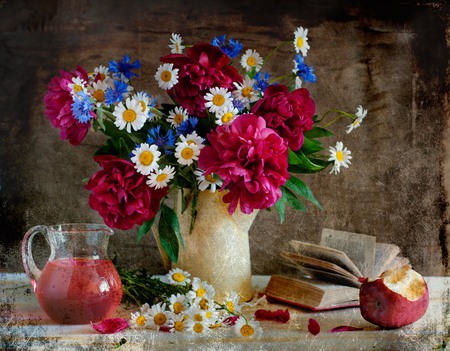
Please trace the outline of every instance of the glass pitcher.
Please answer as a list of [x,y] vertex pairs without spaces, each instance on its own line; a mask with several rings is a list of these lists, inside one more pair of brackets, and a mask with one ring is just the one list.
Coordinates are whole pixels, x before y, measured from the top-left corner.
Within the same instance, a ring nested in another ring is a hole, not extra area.
[[[68,324],[86,324],[90,322],[98,322],[106,318],[110,318],[121,302],[122,294],[122,286],[120,278],[114,266],[107,256],[107,249],[109,238],[114,233],[110,228],[102,224],[61,224],[52,226],[36,226],[32,228],[25,234],[22,244],[22,258],[25,270],[30,280],[40,306],[50,318],[59,323]],[[32,255],[32,247],[33,239],[37,233],[43,233],[51,249],[50,256],[42,271],[38,269]]]

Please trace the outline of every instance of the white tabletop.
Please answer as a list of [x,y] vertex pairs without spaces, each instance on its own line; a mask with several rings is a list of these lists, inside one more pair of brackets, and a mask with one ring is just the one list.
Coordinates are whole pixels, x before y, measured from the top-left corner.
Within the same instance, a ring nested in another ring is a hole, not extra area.
[[[89,325],[59,325],[51,321],[40,309],[30,285],[24,274],[0,273],[0,349],[53,350],[112,350],[123,337],[127,341],[119,350],[281,350],[421,350],[444,350],[444,345],[450,345],[450,277],[426,277],[430,294],[430,303],[427,313],[417,323],[395,330],[382,330],[364,320],[361,316],[358,308],[351,308],[321,312],[313,312],[281,304],[269,304],[261,308],[273,310],[289,308],[291,320],[285,324],[270,321],[262,321],[263,335],[257,339],[244,339],[234,335],[232,328],[217,328],[209,337],[200,337],[184,333],[173,334],[148,330],[127,329],[117,334],[103,335],[99,334]],[[263,291],[268,281],[269,276],[253,276],[254,290]],[[342,325],[365,328],[363,331],[332,333],[327,332],[332,328]],[[309,318],[314,318],[319,322],[322,331],[316,336],[309,333],[307,327]],[[127,309],[121,305],[116,316],[127,318],[136,308]],[[247,309],[246,315],[253,315],[253,309]]]

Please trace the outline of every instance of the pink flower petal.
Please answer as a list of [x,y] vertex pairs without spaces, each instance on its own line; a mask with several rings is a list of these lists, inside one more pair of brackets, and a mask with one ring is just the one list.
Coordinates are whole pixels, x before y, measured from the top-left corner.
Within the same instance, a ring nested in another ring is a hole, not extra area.
[[290,319],[290,315],[288,309],[284,310],[271,311],[269,310],[260,309],[255,312],[255,315],[256,319],[261,320],[272,320],[283,323],[287,323]]
[[340,326],[333,328],[328,332],[332,333],[340,332],[355,331],[361,331],[363,330],[362,326],[361,328],[349,326]]
[[234,326],[236,322],[239,317],[240,316],[231,316],[227,318],[223,321],[223,324]]
[[123,318],[113,318],[109,319],[106,319],[99,323],[95,324],[91,321],[91,326],[98,332],[104,334],[110,334],[119,332],[129,327],[130,326],[127,320]]
[[320,333],[320,326],[318,322],[314,319],[310,318],[309,321],[308,326],[308,330],[311,334],[316,335]]

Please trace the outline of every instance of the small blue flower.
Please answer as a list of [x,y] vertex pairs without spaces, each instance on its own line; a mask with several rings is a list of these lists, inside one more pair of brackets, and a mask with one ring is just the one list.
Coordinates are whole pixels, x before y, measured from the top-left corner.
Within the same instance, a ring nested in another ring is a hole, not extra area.
[[138,76],[139,75],[133,72],[132,73],[132,69],[137,69],[141,67],[140,61],[136,60],[132,63],[130,63],[130,57],[127,55],[125,55],[122,60],[118,62],[114,61],[110,61],[109,63],[109,67],[110,71],[114,73],[120,77],[122,75],[127,79]]
[[270,84],[268,81],[270,77],[270,74],[266,72],[264,72],[263,76],[259,71],[255,76],[254,78],[256,82],[254,85],[254,89],[257,90],[264,92],[266,89]]
[[114,88],[110,87],[106,90],[105,95],[105,103],[108,104],[113,104],[113,103],[122,101],[124,99],[124,95],[128,92],[128,84],[123,81],[119,80],[115,80],[114,83]]
[[317,79],[313,72],[313,67],[309,66],[304,63],[304,57],[303,57],[299,54],[297,54],[295,58],[297,73],[296,71],[296,75],[302,78],[306,82],[314,83]]
[[243,47],[241,43],[231,38],[229,40],[227,45],[226,40],[226,35],[220,35],[222,36],[215,37],[212,41],[212,45],[219,47],[222,51],[232,59],[239,55]]
[[245,109],[246,105],[247,104],[243,101],[238,99],[233,99],[232,103],[234,108],[235,108],[240,112],[241,112]]
[[159,124],[158,126],[151,128],[148,133],[147,141],[149,145],[156,144],[158,148],[163,150],[165,154],[173,154],[173,151],[170,150],[173,149],[175,142],[175,136],[172,130],[168,130],[168,132],[164,135],[161,131],[161,127]]
[[188,119],[180,123],[177,127],[176,132],[176,136],[182,135],[186,135],[192,133],[195,129],[198,123],[198,118],[194,117],[189,117]]
[[94,117],[93,109],[93,105],[86,93],[84,91],[80,91],[73,97],[74,101],[71,106],[72,106],[72,111],[75,118],[77,120],[81,123],[86,123]]

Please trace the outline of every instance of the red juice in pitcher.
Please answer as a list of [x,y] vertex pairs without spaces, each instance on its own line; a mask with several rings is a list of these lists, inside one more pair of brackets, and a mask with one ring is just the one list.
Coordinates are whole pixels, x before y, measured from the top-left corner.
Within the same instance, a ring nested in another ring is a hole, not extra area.
[[112,316],[121,301],[122,295],[122,287],[120,278],[111,261],[100,259],[64,258],[47,262],[37,283],[36,294],[39,304],[43,309],[54,321],[65,324],[86,324],[90,322],[97,322]]

